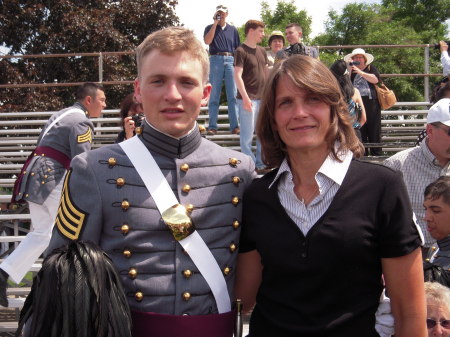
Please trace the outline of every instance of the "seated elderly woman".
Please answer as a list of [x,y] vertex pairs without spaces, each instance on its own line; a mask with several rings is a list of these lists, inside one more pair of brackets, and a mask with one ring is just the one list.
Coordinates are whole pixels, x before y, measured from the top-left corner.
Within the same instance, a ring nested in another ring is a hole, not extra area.
[[428,330],[428,336],[431,337],[433,336],[446,337],[450,336],[450,289],[436,282],[425,282],[425,291],[427,306],[427,317],[426,322]]
[[450,177],[446,176],[442,176],[425,188],[424,196],[425,220],[427,224],[427,228],[431,236],[436,239],[438,248],[434,247],[430,250],[430,256],[428,256],[428,261],[441,267],[446,271],[450,271],[450,188]]
[[274,66],[265,87],[256,131],[262,143],[265,164],[277,168],[251,184],[244,195],[242,228],[237,270],[235,296],[243,300],[245,312],[254,306],[250,322],[250,336],[295,336],[360,337],[379,336],[375,329],[375,314],[383,288],[382,274],[391,299],[396,337],[426,336],[423,274],[419,234],[413,220],[413,214],[401,174],[383,166],[358,160],[364,150],[353,131],[347,107],[336,79],[327,67],[316,59],[305,56],[292,56]]

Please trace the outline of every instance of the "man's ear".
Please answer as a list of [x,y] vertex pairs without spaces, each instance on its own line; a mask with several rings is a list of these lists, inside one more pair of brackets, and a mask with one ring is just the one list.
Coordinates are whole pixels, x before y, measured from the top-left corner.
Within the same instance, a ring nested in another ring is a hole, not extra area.
[[136,78],[134,81],[134,97],[136,101],[137,102],[142,104],[142,99],[140,91],[140,85],[139,78]]
[[203,89],[203,94],[201,104],[202,107],[206,106],[208,103],[210,95],[212,88],[211,84],[207,83]]
[[91,96],[86,96],[84,99],[84,104],[87,108],[90,104],[91,106],[91,104],[93,100]]

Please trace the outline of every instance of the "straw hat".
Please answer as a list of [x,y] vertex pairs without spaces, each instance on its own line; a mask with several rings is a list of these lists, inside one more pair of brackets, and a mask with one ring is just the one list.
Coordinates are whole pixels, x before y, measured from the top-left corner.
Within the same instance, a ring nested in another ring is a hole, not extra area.
[[272,32],[269,37],[268,41],[269,47],[271,42],[274,37],[281,37],[283,41],[283,46],[285,43],[285,39],[282,32],[278,30],[276,30]]
[[364,55],[364,56],[366,59],[366,65],[368,65],[373,62],[374,58],[374,57],[372,54],[366,53],[364,49],[360,48],[357,48],[353,50],[352,53],[348,54],[344,57],[344,59],[347,63],[351,62],[353,56],[358,55]]

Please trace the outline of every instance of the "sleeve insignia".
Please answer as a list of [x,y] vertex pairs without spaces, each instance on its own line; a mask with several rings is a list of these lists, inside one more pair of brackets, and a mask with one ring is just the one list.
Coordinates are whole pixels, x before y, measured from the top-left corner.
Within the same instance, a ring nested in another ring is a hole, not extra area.
[[90,126],[86,132],[86,133],[79,135],[78,134],[77,141],[79,143],[89,142],[92,143],[92,132]]
[[79,237],[82,228],[85,222],[87,214],[78,208],[71,199],[71,198],[68,186],[69,178],[72,171],[73,170],[69,170],[66,175],[63,188],[59,207],[55,222],[56,225],[60,233],[66,237],[71,240],[77,240]]

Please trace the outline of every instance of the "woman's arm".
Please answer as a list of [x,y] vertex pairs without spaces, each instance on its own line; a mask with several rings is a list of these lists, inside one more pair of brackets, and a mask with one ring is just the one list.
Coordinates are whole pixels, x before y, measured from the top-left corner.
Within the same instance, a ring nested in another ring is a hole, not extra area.
[[255,250],[245,253],[240,253],[238,256],[236,274],[236,280],[234,293],[236,299],[241,299],[243,304],[243,312],[246,313],[252,309],[256,302],[256,295],[258,291],[262,276],[262,268],[260,254]]
[[426,307],[423,272],[421,249],[417,248],[411,253],[402,257],[390,258],[382,258],[382,268],[386,284],[387,294],[391,300],[392,313],[395,319],[395,337],[422,337],[427,336],[426,321]]
[[365,108],[362,98],[358,89],[356,88],[354,88],[354,94],[352,98],[353,100],[361,106],[362,110],[361,116],[359,121],[361,126],[362,126],[366,123],[367,119]]

